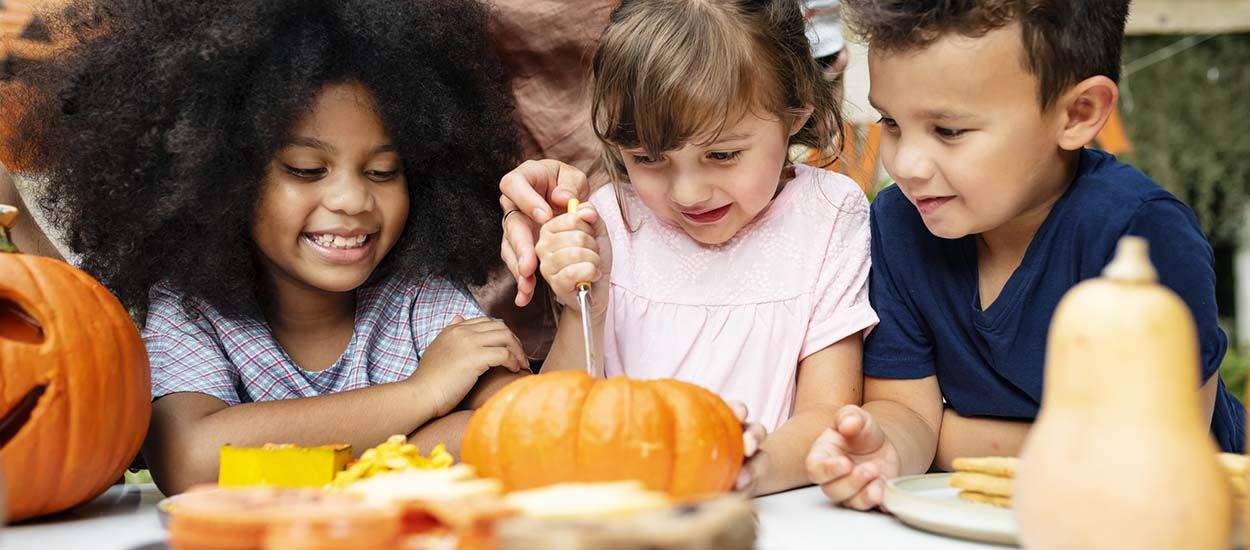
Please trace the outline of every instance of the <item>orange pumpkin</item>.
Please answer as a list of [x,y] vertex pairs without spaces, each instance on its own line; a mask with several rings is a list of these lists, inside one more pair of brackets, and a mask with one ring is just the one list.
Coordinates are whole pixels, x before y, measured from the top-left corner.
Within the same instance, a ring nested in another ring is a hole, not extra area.
[[61,261],[17,253],[6,235],[16,217],[16,209],[0,204],[0,428],[0,449],[9,521],[61,511],[94,498],[119,479],[141,446],[150,419],[150,377],[147,355],[138,331],[117,299],[91,277]]
[[724,492],[732,487],[743,461],[742,428],[732,411],[719,396],[698,386],[674,380],[639,381],[626,378],[594,379],[580,371],[564,371],[521,378],[501,390],[472,416],[462,443],[462,461],[475,467],[481,476],[499,478],[510,491],[559,483],[638,479],[650,489],[665,491],[679,500]]

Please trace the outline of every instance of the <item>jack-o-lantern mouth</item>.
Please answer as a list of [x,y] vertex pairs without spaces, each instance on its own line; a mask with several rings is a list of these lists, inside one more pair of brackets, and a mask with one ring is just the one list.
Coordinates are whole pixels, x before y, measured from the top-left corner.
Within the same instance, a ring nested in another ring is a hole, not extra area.
[[0,418],[0,448],[6,446],[12,438],[16,436],[29,420],[34,410],[47,389],[47,385],[39,385],[32,388]]

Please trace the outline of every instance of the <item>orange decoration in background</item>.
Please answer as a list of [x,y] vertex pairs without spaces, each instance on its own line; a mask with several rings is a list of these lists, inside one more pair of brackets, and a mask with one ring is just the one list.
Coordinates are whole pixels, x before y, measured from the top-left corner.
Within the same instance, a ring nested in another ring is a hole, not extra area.
[[1125,129],[1120,111],[1118,107],[1112,111],[1107,122],[1098,134],[1095,139],[1099,147],[1105,151],[1114,155],[1119,155],[1134,151],[1134,147]]

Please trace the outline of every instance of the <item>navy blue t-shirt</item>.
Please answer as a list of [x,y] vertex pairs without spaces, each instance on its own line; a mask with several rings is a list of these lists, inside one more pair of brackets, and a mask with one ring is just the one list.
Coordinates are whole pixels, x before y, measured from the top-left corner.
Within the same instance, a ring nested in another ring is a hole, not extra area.
[[[1111,258],[1120,237],[1127,234],[1145,237],[1161,282],[1181,296],[1195,317],[1200,341],[1203,381],[1216,374],[1228,342],[1216,319],[1214,256],[1191,209],[1138,170],[1103,152],[1083,149],[1074,180],[1035,234],[1020,264],[991,305],[983,311],[980,306],[975,236],[947,240],[930,234],[917,210],[895,185],[884,190],[874,199],[871,210],[872,249],[871,302],[881,320],[865,343],[864,371],[867,376],[896,379],[917,379],[935,375],[947,404],[962,416],[984,416],[1031,420],[1037,416],[1042,396],[1044,355],[1050,319],[1061,297],[1080,281],[1098,276]],[[1245,409],[1220,383],[1211,430],[1222,449],[1239,453],[1243,447]]]

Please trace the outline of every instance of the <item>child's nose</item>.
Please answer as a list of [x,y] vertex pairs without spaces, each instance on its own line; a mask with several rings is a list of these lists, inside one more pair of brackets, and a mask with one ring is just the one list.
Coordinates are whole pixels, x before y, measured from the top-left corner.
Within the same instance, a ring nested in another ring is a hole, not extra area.
[[358,214],[372,210],[374,206],[374,199],[370,189],[370,183],[364,175],[347,173],[334,180],[327,188],[323,203],[327,209],[349,215]]
[[895,149],[892,176],[898,180],[926,181],[934,177],[935,166],[927,150],[921,145],[900,140]]
[[707,185],[693,174],[679,174],[672,183],[669,194],[672,202],[683,208],[693,208],[705,203],[711,199],[711,186]]

